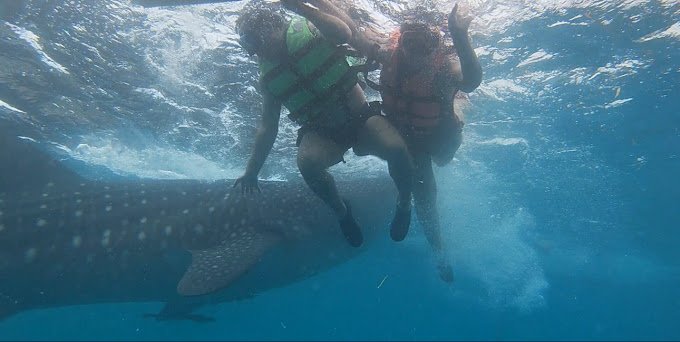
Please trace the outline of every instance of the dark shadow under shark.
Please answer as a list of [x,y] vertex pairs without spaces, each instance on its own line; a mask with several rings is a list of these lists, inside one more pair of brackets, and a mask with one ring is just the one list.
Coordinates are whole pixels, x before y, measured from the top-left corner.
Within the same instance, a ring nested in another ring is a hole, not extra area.
[[[168,303],[155,317],[162,319],[184,319],[203,320],[208,319],[191,313],[201,305],[248,298],[260,292],[299,281],[347,260],[366,248],[352,249],[346,242],[331,211],[300,181],[282,182],[262,181],[262,194],[243,196],[232,188],[233,180],[208,181],[188,180],[121,179],[102,181],[81,177],[41,147],[39,143],[0,123],[0,319],[24,310],[71,305],[112,302],[162,301]],[[394,205],[395,191],[388,177],[338,184],[353,206],[370,246],[370,237],[386,224]]]

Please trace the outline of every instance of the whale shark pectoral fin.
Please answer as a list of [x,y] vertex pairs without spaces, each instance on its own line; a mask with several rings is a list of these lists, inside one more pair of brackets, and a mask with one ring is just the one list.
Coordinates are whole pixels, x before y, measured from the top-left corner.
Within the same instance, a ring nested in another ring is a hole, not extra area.
[[216,247],[204,250],[192,251],[192,262],[178,285],[177,290],[180,295],[191,296],[208,294],[227,286],[257,263],[269,248],[278,242],[279,237],[271,233],[267,233],[243,231],[235,237],[225,241]]

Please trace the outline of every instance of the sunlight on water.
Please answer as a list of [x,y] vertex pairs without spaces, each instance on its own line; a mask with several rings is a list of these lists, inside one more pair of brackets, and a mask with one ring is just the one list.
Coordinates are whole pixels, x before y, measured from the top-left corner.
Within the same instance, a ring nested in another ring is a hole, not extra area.
[[131,147],[116,139],[94,136],[84,137],[82,143],[67,152],[76,159],[84,161],[91,164],[104,166],[121,175],[133,175],[146,178],[171,179],[203,179],[212,180],[238,177],[241,171],[237,168],[231,169],[225,169],[224,164],[211,161],[198,154],[184,152],[174,149],[153,146],[138,148]]

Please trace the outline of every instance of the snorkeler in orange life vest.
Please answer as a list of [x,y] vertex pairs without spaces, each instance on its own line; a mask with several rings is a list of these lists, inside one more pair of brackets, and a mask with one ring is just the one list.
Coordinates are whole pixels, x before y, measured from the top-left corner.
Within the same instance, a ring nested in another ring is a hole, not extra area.
[[350,44],[369,58],[381,63],[380,85],[372,84],[381,92],[383,113],[400,132],[406,142],[415,165],[415,173],[413,191],[417,216],[423,227],[428,240],[438,256],[437,266],[442,280],[449,282],[453,280],[453,274],[442,239],[436,199],[437,189],[431,162],[441,166],[448,164],[461,144],[463,121],[454,111],[454,99],[458,91],[471,92],[481,84],[482,72],[478,59],[471,45],[468,30],[472,17],[460,14],[456,3],[448,16],[448,28],[456,54],[451,53],[445,46],[439,28],[424,21],[408,21],[403,23],[390,41],[382,42],[370,35],[371,29],[359,30],[357,25],[344,10],[337,7],[345,4],[341,2],[334,4],[327,0],[310,0],[309,2],[321,10],[344,21],[354,34]]
[[297,0],[283,0],[284,7],[294,7],[301,15],[288,20],[270,2],[255,0],[245,7],[237,21],[240,44],[250,55],[257,54],[260,72],[260,88],[263,98],[263,111],[255,139],[254,148],[243,175],[236,180],[234,186],[240,186],[244,195],[259,190],[258,175],[276,139],[282,105],[290,111],[289,118],[299,125],[297,160],[298,169],[311,190],[335,212],[343,234],[352,246],[359,247],[363,241],[361,229],[353,217],[348,201],[342,199],[328,168],[343,160],[344,153],[351,147],[357,155],[375,155],[387,161],[390,173],[399,193],[394,217],[391,223],[392,236],[405,236],[410,225],[413,167],[404,141],[398,132],[380,112],[368,104],[361,88],[357,83],[357,69],[347,61],[348,50],[341,46],[351,40],[352,33],[343,21],[319,12]]

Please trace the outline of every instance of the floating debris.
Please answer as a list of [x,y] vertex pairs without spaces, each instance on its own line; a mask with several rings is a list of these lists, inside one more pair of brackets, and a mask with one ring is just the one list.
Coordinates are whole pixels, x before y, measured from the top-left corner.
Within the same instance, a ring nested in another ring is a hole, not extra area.
[[379,289],[380,289],[388,277],[388,275],[385,275],[383,279],[380,282],[377,287]]

